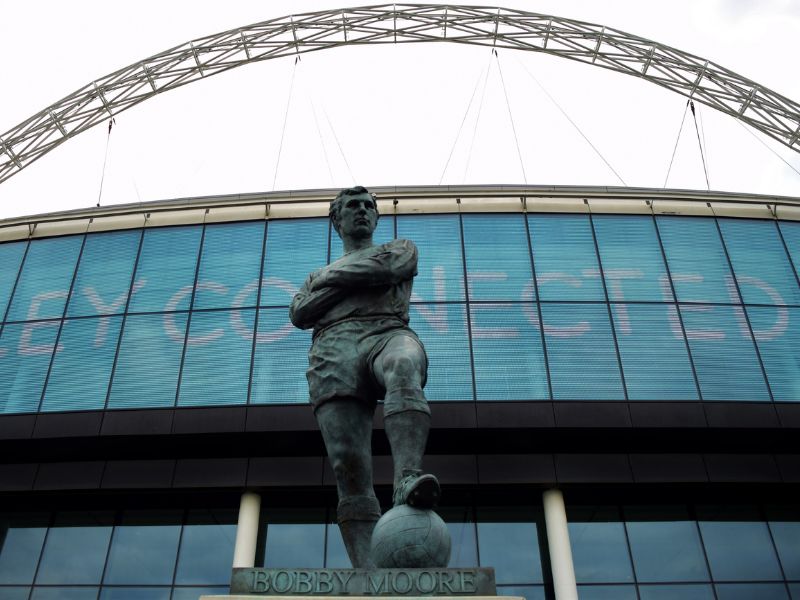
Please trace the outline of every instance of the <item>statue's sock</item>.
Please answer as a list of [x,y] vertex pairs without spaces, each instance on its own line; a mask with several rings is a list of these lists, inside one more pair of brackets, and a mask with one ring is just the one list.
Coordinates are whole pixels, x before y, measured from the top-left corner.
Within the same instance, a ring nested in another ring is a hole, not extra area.
[[370,556],[370,548],[372,532],[377,521],[380,517],[380,506],[376,496],[351,496],[340,499],[337,509],[337,515],[339,526],[348,555],[354,568],[369,568],[375,566]]

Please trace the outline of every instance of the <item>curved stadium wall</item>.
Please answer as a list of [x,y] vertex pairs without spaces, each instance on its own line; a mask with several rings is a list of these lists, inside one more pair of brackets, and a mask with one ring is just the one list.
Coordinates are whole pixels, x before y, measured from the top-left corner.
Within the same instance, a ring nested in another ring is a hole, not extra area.
[[[488,213],[458,212],[455,200],[449,213],[421,214],[388,213],[381,216],[376,242],[409,237],[419,246],[421,258],[412,301],[412,323],[427,347],[433,367],[427,391],[431,401],[584,400],[695,400],[800,401],[797,340],[800,333],[800,290],[795,263],[800,260],[800,221],[637,214],[594,214],[589,210],[573,213],[521,212]],[[340,255],[341,243],[324,217],[215,222],[160,227],[143,219],[144,228],[87,233],[4,242],[1,246],[0,311],[4,316],[0,333],[2,408],[5,413],[184,406],[303,403],[307,400],[304,372],[309,335],[294,329],[288,321],[288,303],[308,273]]]
[[[431,364],[427,392],[435,414],[428,461],[448,485],[444,512],[456,537],[455,563],[497,566],[500,590],[534,599],[552,594],[540,508],[539,490],[558,484],[567,497],[575,565],[582,598],[800,598],[800,530],[797,500],[798,457],[795,442],[800,416],[800,211],[795,199],[637,190],[466,187],[377,189],[381,214],[375,242],[408,237],[420,248],[410,321],[427,348]],[[238,492],[255,488],[266,497],[259,560],[268,565],[342,566],[346,562],[332,517],[333,487],[307,401],[304,373],[310,336],[288,322],[288,302],[308,273],[340,255],[342,245],[325,216],[332,191],[303,194],[208,198],[68,213],[8,221],[0,229],[0,397],[5,545],[0,553],[0,597],[190,597],[227,585]],[[376,435],[376,477],[382,494],[390,480],[386,443]],[[68,568],[67,545],[85,545],[90,568]],[[123,566],[152,546],[161,565]]]

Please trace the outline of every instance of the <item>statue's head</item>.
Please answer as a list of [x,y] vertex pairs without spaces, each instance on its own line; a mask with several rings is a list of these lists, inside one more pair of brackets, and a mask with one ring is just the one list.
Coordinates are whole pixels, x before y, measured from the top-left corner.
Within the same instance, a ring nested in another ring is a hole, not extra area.
[[[329,215],[332,225],[341,238],[343,234],[342,225],[342,219],[352,217],[358,219],[356,215],[349,215],[350,208],[365,211],[370,235],[376,227],[379,214],[375,195],[361,185],[341,190],[330,204]],[[345,233],[350,233],[352,223],[347,223]],[[364,227],[358,228],[363,231]]]

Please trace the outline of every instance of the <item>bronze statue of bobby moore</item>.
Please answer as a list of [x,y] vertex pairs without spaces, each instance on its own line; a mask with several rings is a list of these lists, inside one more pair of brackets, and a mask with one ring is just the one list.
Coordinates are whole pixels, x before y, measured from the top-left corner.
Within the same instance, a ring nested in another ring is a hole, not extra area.
[[430,410],[423,392],[427,373],[427,358],[423,345],[408,324],[413,277],[417,274],[417,248],[407,239],[374,246],[372,238],[379,216],[375,197],[361,186],[342,190],[331,204],[329,216],[344,245],[344,256],[309,275],[290,305],[290,318],[295,327],[314,330],[307,374],[310,397],[336,479],[338,495],[337,519],[347,551],[354,568],[373,567],[369,552],[372,532],[381,510],[373,489],[371,447],[372,420],[377,400],[383,397],[385,429],[392,453],[394,470],[394,505],[407,504],[420,508],[433,508],[441,492],[435,476],[421,472],[421,465],[430,426]]

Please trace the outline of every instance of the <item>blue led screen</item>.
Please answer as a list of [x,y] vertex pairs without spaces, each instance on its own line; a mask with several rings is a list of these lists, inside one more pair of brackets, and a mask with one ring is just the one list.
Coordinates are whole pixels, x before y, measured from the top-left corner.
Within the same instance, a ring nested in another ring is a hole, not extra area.
[[5,315],[9,300],[14,289],[22,260],[27,246],[27,242],[14,242],[0,245],[0,314]]
[[67,311],[67,316],[80,316],[122,314],[125,310],[129,294],[136,255],[141,236],[141,231],[124,231],[97,234],[86,237],[79,267],[76,273]]
[[717,303],[738,303],[739,299],[729,263],[714,218],[669,217],[657,217],[657,224],[675,293],[679,302]]
[[265,226],[263,222],[214,224],[206,227],[197,279],[196,290],[193,309],[244,307],[256,305],[256,294],[249,292],[257,289],[263,246]]
[[531,262],[525,227],[524,214],[507,214],[485,215],[471,214],[463,216],[464,243],[470,299],[475,301],[484,300],[535,300]]
[[413,240],[419,251],[418,274],[415,280],[412,302],[464,301],[465,297],[464,272],[464,262],[459,219],[458,215],[411,215],[398,217],[397,230],[398,238]]
[[6,317],[6,321],[19,321],[62,317],[66,301],[75,272],[75,268],[83,241],[83,236],[67,236],[67,237],[38,240],[30,244],[23,266],[18,278]]
[[200,247],[203,228],[194,226],[186,226],[174,228],[150,229],[145,231],[135,274],[130,303],[130,312],[147,312],[185,310],[190,307],[197,269],[198,253]]
[[530,214],[528,220],[540,300],[589,300],[602,301],[606,299],[602,283],[591,221],[588,215],[568,215]]
[[311,218],[307,219],[269,221],[268,225],[263,268],[260,305],[265,306],[287,306],[310,272],[323,267],[328,261],[329,231],[328,220],[324,218]]
[[[411,238],[420,252],[410,311],[411,324],[425,346],[430,363],[426,393],[431,401],[612,400],[649,401],[800,401],[800,289],[797,266],[800,255],[800,223],[746,219],[632,215],[473,213],[383,215],[375,242]],[[311,332],[295,329],[288,320],[288,304],[309,273],[338,258],[342,245],[326,218],[301,218],[126,230],[2,243],[0,251],[0,413],[153,407],[307,403],[306,371]]]
[[655,223],[651,217],[634,215],[626,216],[600,215],[593,218],[604,277],[607,283],[608,294],[610,301],[645,301],[670,302],[672,298],[664,264],[664,260],[655,229]]

